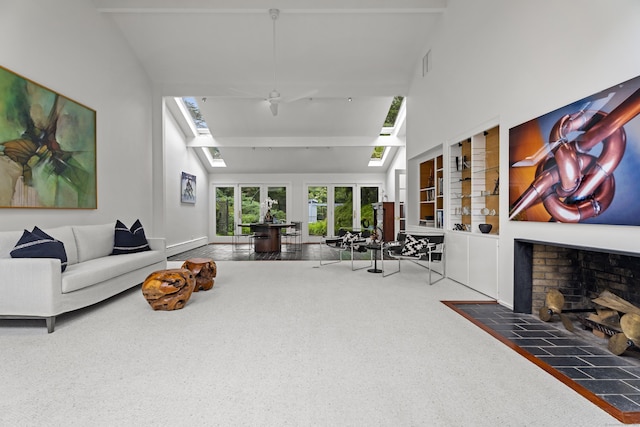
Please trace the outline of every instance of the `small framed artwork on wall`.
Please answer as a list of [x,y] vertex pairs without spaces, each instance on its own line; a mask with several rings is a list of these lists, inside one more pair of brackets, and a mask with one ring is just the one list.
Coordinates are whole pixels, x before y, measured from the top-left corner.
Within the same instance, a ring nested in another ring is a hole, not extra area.
[[183,172],[182,171],[181,180],[181,202],[183,203],[196,204],[196,176]]

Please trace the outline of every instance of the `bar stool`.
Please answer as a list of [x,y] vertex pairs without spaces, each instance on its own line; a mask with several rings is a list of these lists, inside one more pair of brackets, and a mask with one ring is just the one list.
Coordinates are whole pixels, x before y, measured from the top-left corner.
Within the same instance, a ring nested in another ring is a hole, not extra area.
[[254,235],[251,232],[247,233],[243,233],[241,225],[238,225],[238,231],[233,234],[232,244],[233,242],[233,251],[238,250],[238,245],[240,245],[242,239],[247,238],[247,250],[250,252],[252,249],[252,244]]
[[287,244],[287,249],[293,241],[293,251],[302,251],[302,221],[291,221],[292,226],[286,231],[282,233],[282,237],[286,240]]

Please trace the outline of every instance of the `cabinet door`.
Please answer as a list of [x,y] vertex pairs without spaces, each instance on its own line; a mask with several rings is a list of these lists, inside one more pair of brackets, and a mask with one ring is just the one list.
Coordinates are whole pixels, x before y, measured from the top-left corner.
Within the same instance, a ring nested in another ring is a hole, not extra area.
[[445,238],[446,246],[445,252],[446,260],[446,269],[447,277],[460,283],[467,285],[469,280],[469,258],[468,235],[461,233],[447,233]]
[[470,287],[492,298],[497,298],[498,280],[498,240],[494,238],[490,238],[473,236],[469,236],[469,287]]

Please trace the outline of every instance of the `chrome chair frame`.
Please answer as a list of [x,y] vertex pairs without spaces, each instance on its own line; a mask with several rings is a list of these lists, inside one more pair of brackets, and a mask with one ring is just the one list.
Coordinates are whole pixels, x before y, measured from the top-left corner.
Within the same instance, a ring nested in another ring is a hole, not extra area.
[[[349,253],[351,260],[351,270],[356,271],[373,266],[373,255],[371,253],[370,264],[362,267],[355,267],[354,260],[354,254],[359,247],[365,247],[367,243],[367,238],[363,236],[365,233],[356,232],[360,237],[349,244],[344,244],[343,236],[347,233],[341,229],[339,232],[339,236],[327,237],[325,235],[320,243],[320,266],[324,266],[339,263],[343,261],[343,253]],[[335,260],[323,261],[326,248],[339,251],[339,259]]]
[[[382,256],[382,262],[383,278],[397,273],[401,271],[401,261],[406,260],[411,261],[421,267],[428,269],[429,273],[428,278],[428,284],[432,285],[445,278],[444,235],[421,235],[410,233],[399,233],[397,241],[385,243],[385,251],[389,257],[398,261],[398,269],[389,273],[385,274],[384,261],[384,256]],[[406,234],[410,234],[417,239],[426,239],[428,242],[427,246],[420,251],[415,255],[402,255],[401,251],[405,244]],[[438,262],[442,264],[442,271],[433,270],[432,266],[432,262]],[[440,278],[434,281],[432,279],[432,271],[441,276]]]
[[252,250],[254,234],[250,232],[251,233],[242,233],[242,226],[238,225],[238,232],[233,234],[232,239],[232,250],[234,251],[238,250],[237,246],[241,244],[240,239],[247,237],[248,252],[251,252]]
[[292,226],[293,230],[291,231],[288,230],[281,235],[287,242],[287,248],[290,244],[293,239],[293,251],[302,251],[302,221],[291,221]]

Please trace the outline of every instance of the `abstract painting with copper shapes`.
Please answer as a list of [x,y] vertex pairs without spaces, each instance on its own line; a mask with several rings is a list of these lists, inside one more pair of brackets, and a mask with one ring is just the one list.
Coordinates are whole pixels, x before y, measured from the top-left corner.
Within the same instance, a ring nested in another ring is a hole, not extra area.
[[97,209],[96,172],[96,115],[95,111],[0,66],[0,208],[62,208]]
[[509,129],[509,203],[510,207],[509,218],[513,220],[572,223],[588,223],[626,225],[640,225],[640,198],[637,193],[640,182],[640,76],[632,79],[517,126]]

